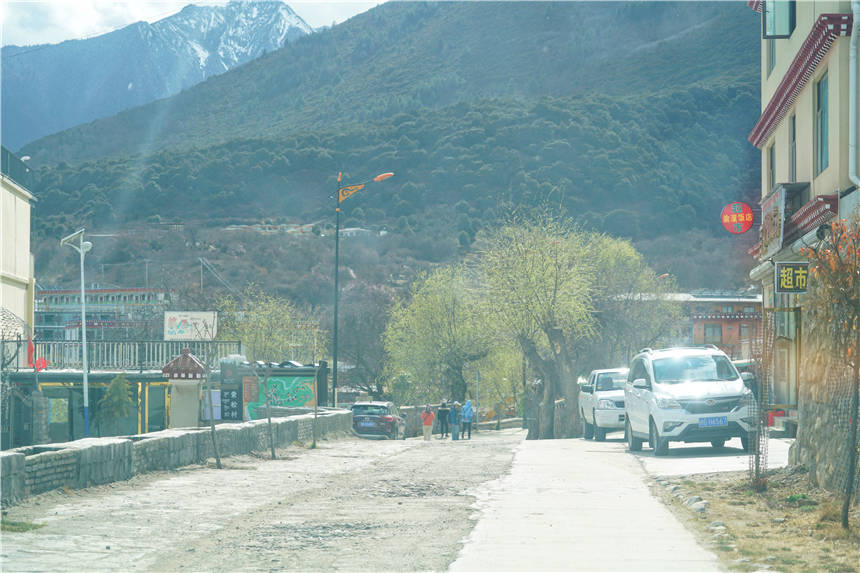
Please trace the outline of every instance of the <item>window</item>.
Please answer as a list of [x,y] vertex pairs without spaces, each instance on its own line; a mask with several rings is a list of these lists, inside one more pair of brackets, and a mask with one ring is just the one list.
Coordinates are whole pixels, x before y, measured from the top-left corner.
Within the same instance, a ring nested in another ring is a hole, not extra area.
[[721,312],[723,313],[730,314],[733,312],[733,307],[731,306],[722,306],[721,308]]
[[722,324],[705,324],[704,341],[705,344],[718,344],[722,343]]
[[746,306],[743,308],[743,312],[747,314],[754,314],[756,311],[754,306]]
[[768,149],[768,163],[767,167],[768,171],[768,179],[767,183],[768,187],[768,190],[773,190],[776,185],[775,166],[775,144],[771,144]]
[[643,360],[639,359],[634,361],[633,366],[630,371],[629,380],[631,383],[638,379],[644,379],[650,383],[650,378],[649,376]]
[[789,146],[788,150],[789,160],[789,173],[788,178],[789,182],[796,182],[796,128],[795,115],[792,115],[789,119]]
[[767,71],[768,77],[773,70],[775,66],[776,56],[776,40],[771,38],[767,42]]
[[742,340],[750,340],[750,325],[742,323],[739,327],[739,338]]
[[795,24],[795,0],[763,0],[762,5],[762,37],[765,39],[772,39],[789,38],[794,30]]
[[713,356],[680,356],[657,359],[654,363],[655,380],[662,383],[675,383],[685,381],[717,382],[737,379],[738,375],[731,363],[725,356],[715,355]]
[[816,98],[815,108],[816,140],[816,176],[827,168],[829,163],[828,144],[828,77],[826,72],[817,83],[815,92]]

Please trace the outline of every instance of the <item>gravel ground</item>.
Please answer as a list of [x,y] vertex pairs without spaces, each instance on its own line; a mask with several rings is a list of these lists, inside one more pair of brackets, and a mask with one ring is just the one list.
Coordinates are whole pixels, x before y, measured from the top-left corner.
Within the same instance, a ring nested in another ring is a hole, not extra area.
[[201,466],[137,476],[131,480],[82,490],[48,492],[8,509],[4,522],[18,522],[26,531],[1,533],[0,571],[179,571],[296,570],[397,571],[446,570],[475,524],[474,494],[483,483],[496,479],[510,468],[514,452],[526,435],[520,430],[474,433],[472,441],[372,441],[349,437],[321,442],[315,451],[296,446],[278,451],[278,461],[249,456],[226,458],[222,470]]

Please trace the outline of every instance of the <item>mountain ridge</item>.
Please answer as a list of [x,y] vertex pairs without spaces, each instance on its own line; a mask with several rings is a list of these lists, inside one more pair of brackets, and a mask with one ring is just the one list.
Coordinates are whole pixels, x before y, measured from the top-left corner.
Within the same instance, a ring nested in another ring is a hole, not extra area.
[[[240,137],[283,135],[383,117],[424,107],[438,107],[478,97],[527,98],[592,93],[638,93],[642,96],[670,87],[720,79],[719,66],[731,70],[726,82],[758,83],[756,29],[757,21],[740,6],[717,3],[621,3],[606,6],[583,3],[454,3],[441,5],[410,2],[383,4],[329,30],[309,36],[165,100],[158,101],[31,143],[22,150],[37,164],[83,161],[100,157],[153,152],[166,148],[189,149],[201,141],[209,143]],[[690,51],[691,43],[682,36],[633,53],[633,47],[664,39],[701,22],[700,43],[719,49]],[[155,138],[142,135],[152,131],[153,117],[164,121]],[[209,123],[220,124],[220,133],[212,133]]]
[[290,7],[282,2],[231,2],[223,6],[187,6],[177,13],[153,23],[137,22],[97,37],[29,47],[7,46],[2,47],[2,136],[5,147],[16,149],[34,139],[178,93],[211,76],[222,73],[313,31]]

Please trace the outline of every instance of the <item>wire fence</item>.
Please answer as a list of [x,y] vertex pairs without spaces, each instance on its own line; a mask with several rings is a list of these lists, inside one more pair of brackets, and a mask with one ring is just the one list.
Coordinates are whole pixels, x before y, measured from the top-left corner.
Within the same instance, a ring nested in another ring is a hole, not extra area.
[[771,399],[774,342],[775,338],[774,318],[772,312],[765,312],[762,317],[761,336],[756,337],[757,344],[753,346],[753,359],[756,365],[755,378],[756,386],[752,395],[748,399],[748,406],[755,415],[753,422],[753,433],[748,438],[749,466],[749,486],[755,491],[764,491],[767,486],[769,427],[767,423],[768,410]]
[[[823,391],[819,397],[816,406],[824,424],[819,425],[834,433],[835,439],[828,450],[836,458],[830,469],[829,486],[834,491],[844,493],[848,492],[849,463],[852,417],[859,414],[856,405],[852,415],[853,370],[838,353],[832,352]],[[860,481],[860,465],[858,465],[854,476],[853,491],[857,492],[857,486]]]

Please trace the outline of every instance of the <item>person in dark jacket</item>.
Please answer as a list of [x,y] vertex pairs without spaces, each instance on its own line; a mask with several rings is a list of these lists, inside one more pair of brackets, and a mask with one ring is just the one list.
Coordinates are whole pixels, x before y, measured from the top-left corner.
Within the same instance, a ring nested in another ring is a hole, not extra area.
[[448,427],[449,423],[450,409],[447,405],[447,402],[443,400],[441,404],[437,410],[437,418],[439,422],[440,430],[440,439],[445,439],[448,435],[449,429]]
[[449,421],[450,429],[452,440],[459,440],[459,431],[462,418],[461,409],[461,404],[456,400],[450,410]]

